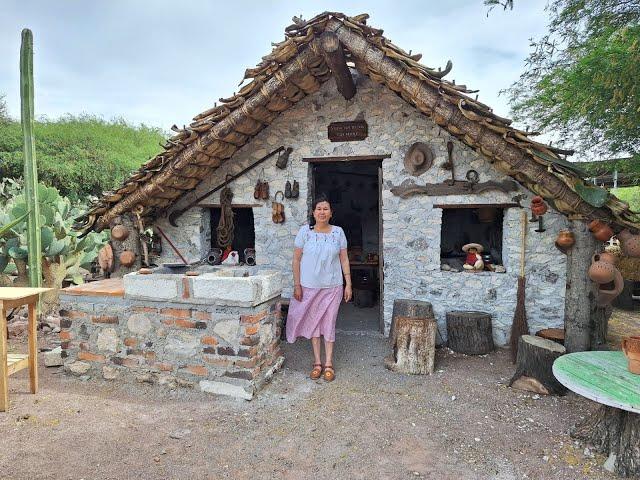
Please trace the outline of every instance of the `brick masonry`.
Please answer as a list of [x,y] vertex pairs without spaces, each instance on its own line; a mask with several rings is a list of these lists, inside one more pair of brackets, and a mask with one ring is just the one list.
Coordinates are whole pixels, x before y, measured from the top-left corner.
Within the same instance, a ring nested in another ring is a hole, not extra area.
[[61,329],[60,336],[66,371],[78,375],[101,376],[106,379],[130,379],[172,386],[186,386],[247,399],[251,399],[283,361],[280,345],[281,321],[279,303],[281,298],[278,290],[276,295],[254,306],[241,306],[193,303],[184,303],[183,293],[177,293],[182,303],[118,297],[61,295]]

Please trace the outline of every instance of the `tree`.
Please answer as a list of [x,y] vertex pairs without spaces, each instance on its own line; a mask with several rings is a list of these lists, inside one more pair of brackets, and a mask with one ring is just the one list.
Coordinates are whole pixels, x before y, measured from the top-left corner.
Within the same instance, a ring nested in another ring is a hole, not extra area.
[[7,107],[4,94],[0,94],[0,123],[6,123],[11,119],[9,119]]
[[[526,70],[512,86],[506,90],[515,120],[525,123],[537,130],[556,132],[565,142],[570,142],[579,152],[605,156],[636,154],[640,151],[640,30],[640,3],[636,0],[551,0],[546,8],[551,18],[547,34],[531,43],[532,51],[526,61]],[[513,1],[486,0],[485,4],[492,6],[501,5],[505,8],[513,6]]]

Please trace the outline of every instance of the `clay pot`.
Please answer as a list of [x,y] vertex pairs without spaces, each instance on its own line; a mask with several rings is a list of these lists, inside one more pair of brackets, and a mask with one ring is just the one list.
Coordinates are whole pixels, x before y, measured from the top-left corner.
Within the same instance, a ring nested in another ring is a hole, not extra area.
[[596,283],[600,284],[604,284],[614,281],[616,269],[612,263],[601,260],[601,254],[597,254],[592,257],[592,264],[588,271],[589,278]]
[[567,230],[561,230],[558,235],[556,242],[557,245],[563,248],[569,248],[574,245],[575,241],[574,235],[571,231]]
[[125,267],[129,267],[134,264],[135,260],[135,253],[131,251],[127,250],[125,250],[120,254],[119,258],[121,265]]
[[127,239],[129,235],[129,231],[125,226],[121,225],[115,225],[111,230],[111,238],[114,240],[119,241],[123,241]]
[[610,239],[613,235],[613,230],[605,223],[598,220],[594,220],[587,226],[597,240],[604,242]]
[[617,257],[613,254],[605,251],[596,255],[599,257],[599,261],[601,261],[615,265],[617,261]]
[[636,374],[640,374],[640,336],[630,336],[623,339],[622,344],[622,349],[624,353],[628,360],[628,368],[631,373]]
[[614,299],[618,297],[624,288],[625,283],[621,273],[616,268],[612,266],[614,270],[613,288],[610,289],[611,282],[599,285],[596,300],[596,304],[601,307],[604,307],[610,304]]
[[636,235],[631,234],[628,230],[623,230],[618,236],[618,238],[621,242],[622,251],[626,255],[630,257],[640,257],[640,234]]
[[106,244],[98,253],[98,263],[104,273],[108,273],[112,271],[113,267],[113,261],[114,257],[112,248],[110,244]]
[[534,196],[531,201],[531,209],[533,214],[537,216],[543,215],[547,212],[548,208],[542,197],[538,196]]

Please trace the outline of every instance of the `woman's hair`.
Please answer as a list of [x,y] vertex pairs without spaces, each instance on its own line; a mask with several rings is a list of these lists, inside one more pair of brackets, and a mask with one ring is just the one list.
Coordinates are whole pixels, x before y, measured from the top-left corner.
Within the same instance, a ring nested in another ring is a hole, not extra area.
[[315,219],[313,215],[313,210],[314,212],[318,204],[323,202],[327,202],[331,209],[331,204],[328,198],[328,196],[324,193],[319,193],[321,194],[317,195],[312,203],[312,207],[310,216],[309,225],[311,229],[313,229],[315,225]]

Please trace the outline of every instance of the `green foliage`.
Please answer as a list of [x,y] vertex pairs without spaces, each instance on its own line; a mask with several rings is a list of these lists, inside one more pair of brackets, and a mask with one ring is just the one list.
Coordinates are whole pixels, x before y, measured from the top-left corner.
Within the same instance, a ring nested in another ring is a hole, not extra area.
[[[44,120],[35,123],[36,150],[38,159],[39,182],[55,187],[64,195],[74,200],[83,199],[90,195],[98,195],[121,184],[122,180],[149,158],[161,151],[160,143],[165,139],[161,131],[143,125],[136,127],[130,125],[121,119],[106,121],[97,117],[85,115],[77,117],[69,115],[55,121]],[[10,121],[4,123],[0,122],[0,178],[7,177],[18,178],[22,176],[23,168],[22,137],[20,123]]]
[[7,107],[5,99],[5,95],[1,94],[0,95],[0,124],[9,122],[10,119],[9,119]]
[[632,210],[636,212],[640,212],[640,186],[633,187],[627,187],[615,189],[612,189],[611,192],[612,193],[621,200],[627,202]]
[[[81,239],[72,228],[74,219],[83,212],[68,199],[64,197],[54,188],[39,184],[38,190],[41,226],[40,237],[42,242],[43,260],[47,266],[56,265],[64,268],[64,280],[76,283],[82,283],[84,274],[89,268],[92,261],[96,258],[98,250],[106,243],[109,235],[105,232],[99,234],[94,232]],[[10,227],[4,238],[0,239],[0,272],[17,267],[19,261],[24,261],[27,256],[27,243],[26,224],[22,222]],[[27,203],[22,192],[0,207],[0,227],[10,225],[17,219],[23,217],[27,211]],[[58,288],[62,285],[50,285]],[[12,260],[15,265],[10,268]]]
[[579,162],[577,166],[586,173],[586,177],[597,177],[603,175],[611,175],[616,169],[620,179],[624,179],[625,184],[631,184],[640,185],[640,155],[633,157],[599,161],[585,162]]
[[640,152],[640,33],[640,10],[637,3],[626,0],[552,0],[547,7],[551,17],[548,34],[532,43],[533,51],[528,57],[526,71],[507,91],[515,119],[526,123],[537,130],[554,131],[583,152],[611,155]]

